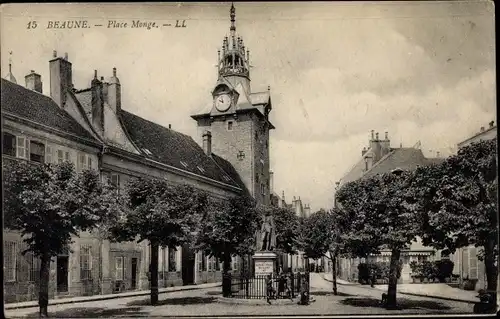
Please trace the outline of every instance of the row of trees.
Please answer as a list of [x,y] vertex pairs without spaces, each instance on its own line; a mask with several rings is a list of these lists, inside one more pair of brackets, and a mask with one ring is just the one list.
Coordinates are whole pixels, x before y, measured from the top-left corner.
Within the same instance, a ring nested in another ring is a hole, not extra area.
[[277,249],[285,253],[294,253],[297,246],[299,220],[290,210],[257,206],[251,198],[242,196],[226,199],[215,198],[190,186],[184,185],[173,185],[164,180],[148,178],[131,179],[121,193],[102,181],[98,173],[89,169],[76,174],[72,163],[50,164],[43,165],[14,161],[3,164],[5,228],[20,231],[28,248],[23,253],[31,252],[41,259],[39,302],[41,316],[47,316],[50,262],[52,258],[69,249],[73,237],[84,231],[92,231],[101,241],[106,240],[117,242],[148,240],[151,250],[151,303],[156,304],[158,300],[158,247],[168,247],[172,249],[186,244],[197,251],[201,250],[223,262],[223,277],[227,280],[222,292],[226,295],[230,292],[227,281],[232,256],[244,257],[253,254],[255,247],[255,234],[260,224],[261,217],[268,211],[274,216],[277,229]]
[[[391,308],[396,306],[396,293],[400,255],[418,237],[422,238],[423,244],[448,253],[453,253],[459,248],[473,245],[481,248],[487,279],[487,290],[496,295],[497,282],[498,234],[497,209],[497,166],[496,157],[497,141],[495,139],[476,143],[459,150],[458,154],[448,158],[441,163],[425,167],[419,167],[413,171],[394,171],[390,173],[382,174],[348,183],[339,189],[336,195],[338,206],[330,211],[321,211],[314,214],[309,219],[310,226],[304,228],[305,250],[308,256],[316,257],[325,255],[332,259],[332,265],[336,266],[336,258],[340,255],[348,257],[366,257],[370,254],[376,254],[383,248],[391,250],[387,306]],[[334,267],[333,272],[333,289],[336,294],[336,271]]]

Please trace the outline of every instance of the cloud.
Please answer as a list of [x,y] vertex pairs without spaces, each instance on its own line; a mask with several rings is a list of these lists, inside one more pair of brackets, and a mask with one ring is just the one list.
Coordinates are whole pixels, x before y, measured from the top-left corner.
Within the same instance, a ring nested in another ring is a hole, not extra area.
[[[389,133],[393,146],[412,146],[420,139],[425,154],[432,157],[438,151],[444,155],[451,154],[458,143],[495,118],[496,109],[493,5],[485,2],[382,3],[361,5],[356,3],[237,3],[237,30],[250,51],[252,91],[262,91],[271,86],[273,110],[269,116],[276,128],[271,134],[271,160],[277,194],[284,190],[287,197],[298,196],[314,210],[332,205],[335,182],[345,174],[359,158],[361,149],[367,145],[370,130]],[[223,37],[229,33],[228,5],[212,3],[192,4],[115,4],[95,6],[91,5],[7,6],[2,10],[2,57],[14,50],[14,73],[21,84],[23,76],[33,69],[42,75],[45,95],[50,92],[48,62],[54,49],[69,54],[76,88],[88,87],[96,68],[99,76],[110,77],[113,67],[117,68],[122,87],[123,107],[129,111],[165,126],[171,124],[174,129],[190,135],[197,140],[195,122],[189,117],[211,104],[211,91],[217,79],[215,63]],[[26,30],[27,16],[36,17],[41,26],[48,18],[87,17],[90,22],[135,19],[156,20],[163,22],[188,19],[186,29],[144,29]],[[6,70],[8,59],[2,59],[2,70]]]

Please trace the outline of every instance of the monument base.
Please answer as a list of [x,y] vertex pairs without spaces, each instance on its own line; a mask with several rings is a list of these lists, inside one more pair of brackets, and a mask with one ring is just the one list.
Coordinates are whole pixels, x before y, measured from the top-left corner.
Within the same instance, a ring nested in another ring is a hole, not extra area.
[[273,275],[276,271],[276,264],[277,254],[273,252],[267,251],[261,251],[255,253],[253,257],[254,263],[254,279],[253,291],[262,296],[265,296],[267,291],[266,280],[267,275]]

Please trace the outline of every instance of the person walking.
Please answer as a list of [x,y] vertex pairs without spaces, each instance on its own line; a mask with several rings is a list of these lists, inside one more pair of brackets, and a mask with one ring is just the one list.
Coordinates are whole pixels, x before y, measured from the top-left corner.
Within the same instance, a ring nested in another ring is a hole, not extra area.
[[276,299],[276,291],[273,286],[272,274],[269,274],[266,279],[266,293],[267,303],[270,304],[271,304],[270,299],[272,298]]

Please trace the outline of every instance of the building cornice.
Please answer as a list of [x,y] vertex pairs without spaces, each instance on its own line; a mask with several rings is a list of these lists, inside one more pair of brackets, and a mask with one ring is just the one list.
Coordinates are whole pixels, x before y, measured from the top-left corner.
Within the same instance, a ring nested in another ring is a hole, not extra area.
[[77,142],[90,146],[100,148],[102,147],[102,144],[97,141],[92,141],[70,133],[62,131],[40,123],[29,120],[8,112],[2,111],[2,116],[13,121],[33,127],[59,136]]

